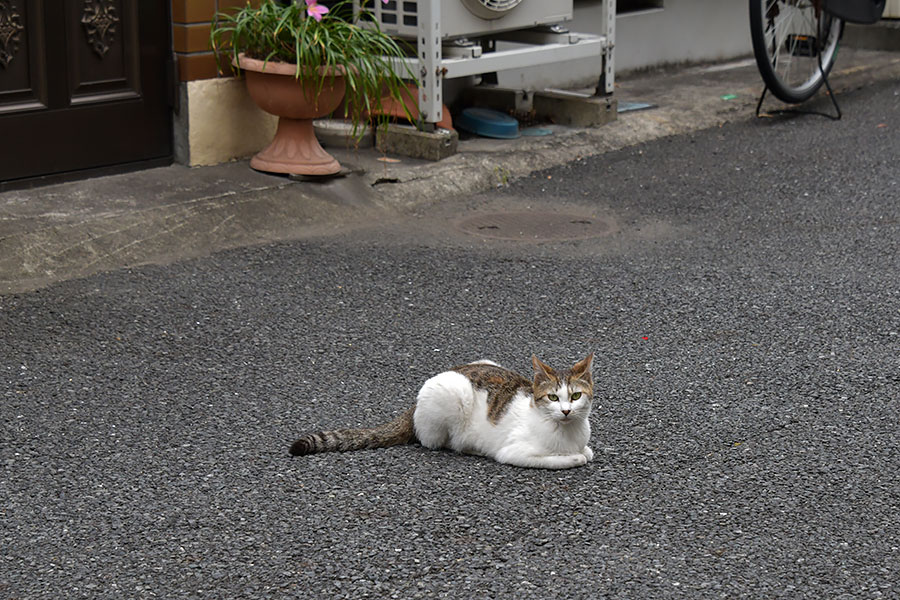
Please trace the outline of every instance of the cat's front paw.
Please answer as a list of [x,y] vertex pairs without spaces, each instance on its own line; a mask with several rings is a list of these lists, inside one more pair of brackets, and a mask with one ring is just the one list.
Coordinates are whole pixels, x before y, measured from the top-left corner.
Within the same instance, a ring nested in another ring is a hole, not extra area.
[[583,454],[579,453],[571,455],[559,457],[561,463],[560,468],[573,468],[585,465],[588,461],[587,457]]
[[585,456],[587,462],[589,462],[593,460],[594,454],[592,450],[587,446],[586,446],[581,450],[581,454]]

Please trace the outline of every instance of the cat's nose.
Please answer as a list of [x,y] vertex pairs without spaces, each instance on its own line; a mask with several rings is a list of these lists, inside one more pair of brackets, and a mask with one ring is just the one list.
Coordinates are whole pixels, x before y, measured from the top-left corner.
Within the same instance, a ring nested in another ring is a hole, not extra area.
[[560,411],[565,415],[568,416],[571,411],[567,409],[563,410]]

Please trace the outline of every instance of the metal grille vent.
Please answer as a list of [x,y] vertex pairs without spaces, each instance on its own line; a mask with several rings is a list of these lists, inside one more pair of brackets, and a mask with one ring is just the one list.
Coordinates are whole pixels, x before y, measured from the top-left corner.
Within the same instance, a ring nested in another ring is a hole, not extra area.
[[523,0],[461,0],[467,9],[475,15],[484,19],[496,19],[502,17],[517,6],[523,2]]

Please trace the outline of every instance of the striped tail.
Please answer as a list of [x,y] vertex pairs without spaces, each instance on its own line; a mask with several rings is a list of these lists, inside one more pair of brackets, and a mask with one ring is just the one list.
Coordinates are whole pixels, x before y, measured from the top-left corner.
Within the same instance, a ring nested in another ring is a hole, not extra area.
[[319,432],[305,435],[296,440],[290,447],[290,455],[299,456],[323,452],[337,451],[341,452],[361,449],[386,447],[411,443],[415,441],[413,425],[414,406],[392,421],[374,428],[358,429],[344,429]]

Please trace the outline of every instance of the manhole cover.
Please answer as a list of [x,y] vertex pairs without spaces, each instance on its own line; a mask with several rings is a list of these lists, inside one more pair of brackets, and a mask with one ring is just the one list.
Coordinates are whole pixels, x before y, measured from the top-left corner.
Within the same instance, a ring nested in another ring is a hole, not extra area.
[[458,227],[464,232],[494,239],[530,241],[583,239],[605,235],[611,232],[613,228],[610,221],[582,214],[564,213],[544,211],[522,211],[514,212],[485,213],[467,217],[458,222]]

